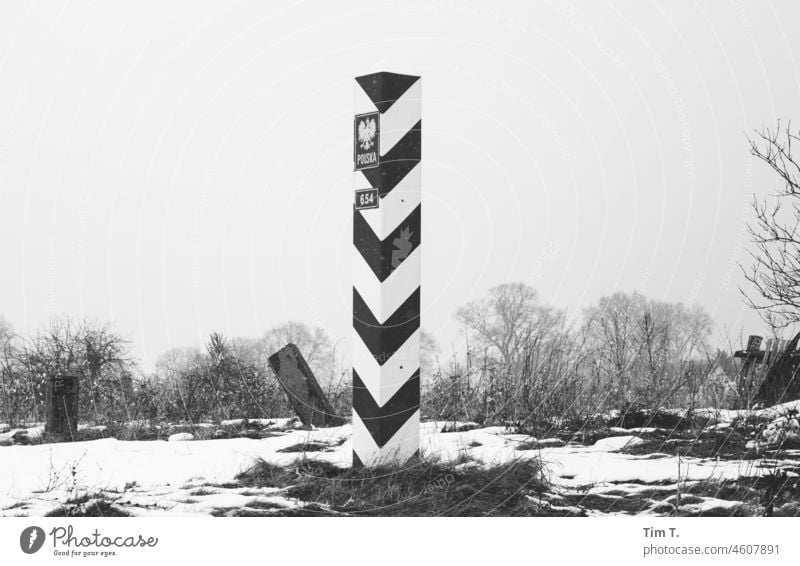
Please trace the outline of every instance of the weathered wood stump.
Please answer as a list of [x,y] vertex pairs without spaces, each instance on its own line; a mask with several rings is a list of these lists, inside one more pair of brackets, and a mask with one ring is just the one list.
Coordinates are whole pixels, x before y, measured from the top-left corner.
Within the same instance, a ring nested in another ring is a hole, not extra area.
[[345,419],[335,414],[328,400],[310,368],[295,344],[291,343],[269,357],[269,362],[278,380],[288,397],[293,410],[304,425],[325,426],[339,426],[345,423]]
[[46,424],[45,433],[56,440],[77,440],[79,379],[76,375],[61,374],[51,377],[46,392]]

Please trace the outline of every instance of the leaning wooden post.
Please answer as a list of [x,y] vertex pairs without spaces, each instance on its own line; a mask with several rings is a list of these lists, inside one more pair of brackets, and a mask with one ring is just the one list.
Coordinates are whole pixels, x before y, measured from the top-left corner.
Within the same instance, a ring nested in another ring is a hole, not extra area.
[[354,161],[354,267],[353,308],[354,343],[353,348],[353,465],[402,464],[418,452],[420,388],[419,355],[420,342],[421,144],[421,82],[420,77],[382,72],[355,78]]
[[59,440],[76,440],[77,436],[79,387],[79,379],[76,375],[59,374],[50,378],[46,391],[46,422],[45,431],[47,435]]
[[344,424],[344,419],[334,413],[330,404],[322,389],[299,349],[295,344],[291,343],[270,356],[268,361],[280,384],[288,396],[291,407],[304,425],[313,426],[339,426]]

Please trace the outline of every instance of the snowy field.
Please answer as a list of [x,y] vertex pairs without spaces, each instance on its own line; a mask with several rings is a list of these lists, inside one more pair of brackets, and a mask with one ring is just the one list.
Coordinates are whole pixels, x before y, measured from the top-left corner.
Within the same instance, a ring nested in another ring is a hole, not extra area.
[[[177,434],[168,441],[122,441],[111,438],[73,443],[0,446],[0,516],[41,516],[72,501],[102,497],[133,516],[162,515],[180,516],[224,514],[224,510],[238,508],[269,509],[275,512],[300,508],[307,503],[286,496],[282,489],[241,487],[234,478],[259,459],[282,467],[302,458],[320,459],[344,468],[351,465],[351,425],[313,430],[286,430],[286,420],[271,422],[274,432],[261,439],[239,438],[212,440],[192,440],[190,435]],[[657,515],[667,496],[697,482],[728,480],[757,476],[783,468],[796,475],[800,451],[784,451],[780,460],[678,457],[657,451],[641,454],[629,453],[659,428],[611,429],[613,435],[587,445],[570,443],[554,438],[537,440],[527,435],[510,433],[505,427],[477,428],[460,432],[441,432],[445,423],[425,422],[422,426],[422,454],[446,461],[473,460],[486,467],[519,459],[540,458],[552,487],[545,496],[550,505],[572,507],[590,497],[595,507],[587,514],[622,513],[615,500],[663,490],[665,497],[655,497],[653,505],[636,512]],[[719,513],[739,502],[707,496],[683,498],[695,510],[715,510]],[[732,416],[724,415],[718,427],[725,427]],[[40,430],[26,431],[34,437]],[[608,499],[607,506],[596,504]]]

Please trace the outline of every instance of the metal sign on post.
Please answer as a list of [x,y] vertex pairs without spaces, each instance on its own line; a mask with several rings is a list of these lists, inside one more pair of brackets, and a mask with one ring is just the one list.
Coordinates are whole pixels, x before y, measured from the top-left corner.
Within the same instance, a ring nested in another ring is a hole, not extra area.
[[379,193],[377,188],[368,188],[368,189],[355,190],[355,209],[360,210],[374,208],[379,208]]
[[378,167],[380,162],[380,113],[376,111],[360,115],[356,115],[354,122],[354,155],[355,171],[371,168]]
[[403,463],[419,452],[420,356],[421,130],[421,77],[381,72],[356,78],[354,133],[354,185],[356,200],[354,208],[353,367],[353,464],[369,466]]

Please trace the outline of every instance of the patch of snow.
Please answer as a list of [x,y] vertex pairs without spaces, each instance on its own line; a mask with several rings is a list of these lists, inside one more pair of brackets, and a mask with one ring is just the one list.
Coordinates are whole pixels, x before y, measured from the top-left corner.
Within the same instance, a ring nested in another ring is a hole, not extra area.
[[279,428],[285,427],[300,420],[295,417],[284,417],[282,418],[273,418],[275,419],[260,418],[246,419],[251,423],[256,423],[262,426],[267,426]]
[[608,430],[616,434],[626,434],[628,435],[633,434],[656,433],[654,432],[664,431],[665,429],[654,427],[634,427],[630,428],[614,427],[610,427]]
[[169,442],[173,442],[192,441],[195,439],[194,435],[190,433],[177,433],[169,436],[168,439]]
[[641,460],[652,460],[657,459],[668,458],[672,457],[668,454],[659,452],[650,453],[638,455],[633,455],[631,458]]
[[626,436],[622,436],[610,437],[598,440],[591,449],[607,452],[615,452],[626,448],[635,446],[643,443],[644,441],[640,437],[630,435]]
[[44,425],[39,425],[31,428],[25,429],[26,434],[30,440],[37,440],[41,439],[44,433],[45,427]]
[[[591,494],[601,494],[609,492],[617,492],[622,491],[632,495],[640,494],[644,492],[659,491],[666,493],[674,493],[676,490],[676,484],[656,485],[633,483],[612,483],[602,482],[591,487],[587,492]],[[687,486],[696,482],[681,482],[682,485]]]
[[105,425],[100,425],[78,424],[78,431],[106,432],[109,428]]
[[5,433],[0,434],[0,445],[8,443],[12,443],[15,436],[20,435],[26,437],[31,441],[37,441],[41,439],[44,433],[44,425],[38,425],[28,428],[19,428],[11,429]]
[[471,421],[439,421],[440,425],[439,431],[442,432],[447,431],[447,433],[465,432],[470,430],[474,430],[481,427],[479,424]]
[[551,511],[565,512],[570,514],[579,515],[584,515],[584,510],[576,506],[566,505],[560,505],[556,503],[553,503],[553,501],[559,502],[563,501],[563,497],[553,494],[544,493],[539,496],[526,495],[527,499],[539,505],[544,505]]
[[503,434],[498,436],[509,442],[518,443],[524,442],[532,440],[532,438],[530,435],[522,434]]
[[500,435],[509,433],[509,428],[505,426],[491,426],[478,429],[482,433],[487,434],[491,434]]
[[780,445],[788,441],[796,442],[800,442],[800,421],[797,414],[780,416],[770,422],[764,430],[761,435],[767,444],[771,446],[775,446]]
[[[708,418],[713,422],[719,423],[724,422],[729,423],[738,418],[746,418],[750,417],[762,420],[768,420],[783,416],[793,411],[800,411],[800,400],[794,400],[788,402],[765,408],[759,409],[750,409],[732,410],[708,408],[695,409],[691,414],[694,415]],[[682,410],[678,412],[682,416],[686,416],[686,411]]]
[[262,427],[275,428],[285,428],[300,423],[299,419],[296,417],[283,417],[281,418],[240,418],[224,420],[220,422],[220,426],[232,427],[243,426],[250,424],[258,425]]
[[743,504],[741,501],[720,499],[712,497],[703,497],[701,502],[681,506],[683,510],[693,512],[707,513],[713,510],[723,510],[728,511]]

